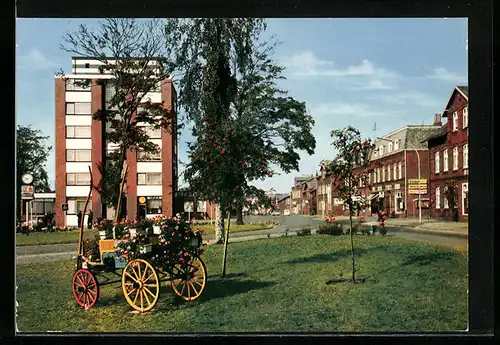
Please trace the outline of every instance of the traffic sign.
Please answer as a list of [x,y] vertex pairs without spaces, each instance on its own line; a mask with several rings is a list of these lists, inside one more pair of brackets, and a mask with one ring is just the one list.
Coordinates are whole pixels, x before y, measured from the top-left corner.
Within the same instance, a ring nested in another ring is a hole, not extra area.
[[22,185],[21,188],[21,199],[30,200],[34,198],[34,187],[31,185]]

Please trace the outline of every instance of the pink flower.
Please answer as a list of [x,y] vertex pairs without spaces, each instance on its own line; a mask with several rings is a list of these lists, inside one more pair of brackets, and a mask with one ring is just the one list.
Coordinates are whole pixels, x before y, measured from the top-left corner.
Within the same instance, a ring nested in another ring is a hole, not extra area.
[[247,164],[246,162],[242,162],[241,164],[244,168],[245,166],[246,168]]
[[219,152],[221,153],[220,154],[222,155],[226,152],[223,150]]
[[271,173],[267,176],[272,177],[274,175]]
[[238,185],[234,188],[239,189],[241,187]]
[[230,133],[234,135],[236,134],[236,130],[234,130]]
[[210,240],[207,240],[207,244],[210,244]]
[[211,165],[213,162],[214,164],[214,160],[210,160]]
[[189,256],[190,255],[186,252],[185,251],[183,255],[185,256]]
[[172,231],[171,236],[175,236],[175,232],[173,232]]

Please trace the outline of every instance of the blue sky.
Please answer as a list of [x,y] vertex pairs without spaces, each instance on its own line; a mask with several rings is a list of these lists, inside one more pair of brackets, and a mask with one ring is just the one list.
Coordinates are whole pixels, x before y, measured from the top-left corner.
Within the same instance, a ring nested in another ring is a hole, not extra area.
[[[317,172],[319,161],[333,156],[329,134],[330,130],[350,125],[359,128],[364,136],[374,137],[373,127],[376,121],[376,135],[380,136],[408,124],[432,124],[434,112],[442,112],[455,85],[467,85],[467,24],[464,18],[427,19],[269,19],[267,35],[275,34],[281,43],[276,50],[275,59],[287,67],[284,75],[288,78],[281,82],[281,87],[289,90],[290,95],[306,103],[308,110],[317,122],[313,130],[317,141],[317,147],[314,155],[301,154],[300,172],[278,175],[255,184],[265,189],[273,188],[278,192],[290,192],[294,176]],[[54,73],[61,68],[67,72],[71,67],[71,55],[59,49],[62,35],[77,28],[79,24],[95,25],[98,20],[84,19],[18,19],[16,24],[16,116],[18,125],[31,125],[50,137],[50,144],[53,145],[54,129]],[[185,142],[191,140],[188,131],[181,136],[180,151],[180,161],[187,161]],[[50,182],[54,186],[54,153],[49,158],[47,166]]]

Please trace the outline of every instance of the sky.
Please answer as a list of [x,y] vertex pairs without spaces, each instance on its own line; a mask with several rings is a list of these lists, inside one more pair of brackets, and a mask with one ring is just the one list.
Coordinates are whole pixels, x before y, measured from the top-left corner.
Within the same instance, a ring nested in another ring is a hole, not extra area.
[[[270,178],[255,183],[258,187],[280,193],[289,193],[295,176],[314,174],[318,170],[320,161],[335,156],[331,144],[330,131],[350,125],[359,129],[364,137],[382,136],[406,125],[432,124],[435,113],[442,113],[455,86],[467,84],[467,24],[465,18],[363,19],[314,18],[310,19],[268,19],[267,36],[275,35],[280,44],[274,55],[274,60],[286,67],[284,74],[287,79],[280,82],[279,87],[289,91],[290,96],[306,103],[308,112],[316,120],[313,130],[316,140],[316,148],[313,156],[302,151],[298,170],[289,174],[279,173]],[[97,25],[97,19],[21,19],[16,20],[16,122],[20,125],[31,125],[49,137],[48,144],[54,146],[54,74],[61,69],[71,71],[71,54],[60,49],[63,34],[78,29],[79,24]],[[180,162],[187,162],[186,142],[193,140],[186,129],[181,135],[179,146]],[[53,149],[47,163],[49,182],[53,189],[55,166]]]

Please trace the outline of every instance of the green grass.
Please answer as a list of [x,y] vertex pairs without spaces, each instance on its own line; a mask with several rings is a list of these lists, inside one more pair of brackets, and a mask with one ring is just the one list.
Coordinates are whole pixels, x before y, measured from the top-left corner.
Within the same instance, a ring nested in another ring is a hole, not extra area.
[[[230,232],[250,231],[266,229],[274,228],[274,224],[270,223],[260,223],[250,224],[238,225],[231,222],[230,228]],[[193,226],[194,230],[203,230],[205,234],[215,234],[215,225],[205,224],[196,224]],[[227,230],[228,225],[226,220],[224,224],[225,229]]]
[[357,257],[357,276],[367,280],[363,283],[349,283],[325,284],[330,280],[350,276],[350,248],[348,235],[337,237],[317,235],[305,237],[291,237],[235,243],[229,246],[228,271],[234,277],[224,280],[218,277],[221,267],[222,245],[211,245],[204,254],[209,276],[206,289],[198,301],[189,303],[179,302],[168,286],[161,290],[158,305],[148,313],[134,315],[122,295],[119,284],[103,286],[98,304],[86,311],[78,307],[71,294],[72,261],[52,262],[17,267],[18,329],[22,332],[62,331],[67,332],[312,332],[429,332],[466,330],[467,324],[467,254],[431,245],[415,243],[387,236],[361,236],[355,238]]
[[[74,243],[78,242],[79,230],[66,230],[68,231],[52,232],[45,233],[43,232],[33,232],[28,236],[24,235],[16,235],[16,245],[21,246],[43,244],[51,244]],[[247,224],[241,225],[231,224],[230,232],[234,232],[268,229],[274,227],[274,225],[269,223],[258,223],[256,224]],[[215,234],[215,225],[205,224],[200,224],[193,227],[196,230],[203,230],[206,235]],[[91,238],[99,234],[97,230],[84,230],[84,239]],[[227,222],[225,222],[225,229],[227,229]]]
[[[16,245],[21,246],[43,244],[52,244],[73,243],[78,242],[79,232],[78,230],[65,230],[67,231],[51,232],[32,232],[29,236],[22,234],[16,236]],[[91,238],[99,234],[97,230],[84,230],[84,239]]]

